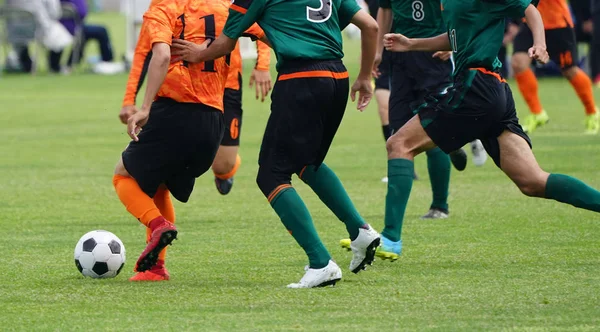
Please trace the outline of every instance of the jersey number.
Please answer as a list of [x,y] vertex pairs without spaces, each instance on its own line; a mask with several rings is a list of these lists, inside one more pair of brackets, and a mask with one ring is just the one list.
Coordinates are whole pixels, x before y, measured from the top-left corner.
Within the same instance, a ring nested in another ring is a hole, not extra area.
[[307,7],[307,20],[311,22],[318,23],[322,23],[326,21],[330,18],[332,13],[331,2],[333,0],[320,0],[320,4],[321,4],[319,8]]
[[454,29],[452,29],[449,34],[450,43],[451,45],[452,51],[456,53],[457,51],[456,31],[455,29]]
[[413,11],[412,16],[415,21],[421,21],[423,20],[425,16],[423,3],[417,0],[412,2],[412,7]]
[[[216,36],[216,29],[215,18],[213,14],[199,18],[205,20],[205,37],[211,40],[211,44],[215,40]],[[204,67],[203,72],[215,72],[215,65],[214,60],[204,62]],[[183,40],[185,39],[185,31],[186,23],[184,14],[183,14],[177,18],[181,20],[182,26],[182,30],[180,34],[179,38]],[[183,64],[186,68],[189,65],[187,61],[184,61]]]

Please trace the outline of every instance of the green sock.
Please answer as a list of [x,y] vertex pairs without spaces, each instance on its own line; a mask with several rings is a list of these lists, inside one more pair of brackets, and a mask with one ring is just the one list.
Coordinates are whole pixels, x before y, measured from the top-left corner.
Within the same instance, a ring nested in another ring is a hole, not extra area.
[[307,166],[301,174],[301,179],[312,188],[314,192],[318,195],[322,202],[345,224],[352,241],[358,236],[360,228],[366,227],[366,223],[355,207],[338,177],[328,166],[323,163],[318,169],[313,166]]
[[451,166],[450,157],[438,148],[436,148],[431,150],[427,151],[427,158],[428,170],[432,189],[433,197],[431,208],[435,208],[448,211],[448,203],[447,201],[449,193],[448,194],[449,188]]
[[309,260],[309,264],[311,268],[319,269],[327,266],[331,257],[318,236],[309,212],[301,198],[293,188],[287,188],[280,191],[271,201],[271,205],[280,218],[284,225],[297,242],[304,250],[308,256]]
[[414,171],[414,162],[407,159],[392,159],[388,161],[388,189],[386,197],[385,220],[385,227],[382,234],[388,239],[395,242],[400,240],[404,215],[412,187]]
[[576,207],[597,212],[600,212],[600,192],[592,188],[578,179],[566,175],[556,174],[551,174],[547,181],[545,193],[545,197],[549,199],[553,199],[560,202],[569,204]]

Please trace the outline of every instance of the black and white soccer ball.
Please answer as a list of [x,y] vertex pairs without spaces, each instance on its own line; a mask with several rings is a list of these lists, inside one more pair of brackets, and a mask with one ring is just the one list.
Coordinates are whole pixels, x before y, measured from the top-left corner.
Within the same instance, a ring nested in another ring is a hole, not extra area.
[[125,248],[122,242],[117,236],[110,232],[102,230],[95,230],[87,233],[81,237],[76,246],[74,252],[74,257],[75,263],[79,271],[85,276],[95,278],[112,278],[118,275],[125,263]]

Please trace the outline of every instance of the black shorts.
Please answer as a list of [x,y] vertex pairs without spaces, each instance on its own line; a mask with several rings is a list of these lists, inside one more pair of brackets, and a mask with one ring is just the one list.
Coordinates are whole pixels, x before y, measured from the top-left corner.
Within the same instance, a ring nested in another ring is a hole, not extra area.
[[413,111],[418,105],[422,104],[426,96],[448,88],[452,83],[451,77],[452,71],[452,65],[451,61],[443,61],[432,57],[433,52],[407,52],[405,53],[393,53],[391,60],[391,79],[389,109],[389,120],[391,128],[394,132],[398,130],[415,115]]
[[375,79],[375,89],[389,90],[390,86],[390,72],[391,66],[390,68],[391,56],[391,52],[384,50],[382,54],[382,60],[379,66],[380,76]]
[[531,145],[531,141],[519,124],[512,93],[508,84],[498,74],[471,69],[458,75],[453,86],[445,93],[428,96],[425,103],[416,109],[424,129],[435,144],[447,153],[457,150],[467,143],[477,139],[481,140],[486,150],[500,168],[500,150],[497,137],[507,130],[519,135]]
[[[276,173],[289,175],[300,172],[307,165],[319,166],[324,160],[343,117],[347,103],[349,92],[349,83],[347,70],[340,59],[330,61],[301,61],[287,62],[279,71],[278,78],[272,93],[271,114],[268,121],[262,143],[259,158],[259,164],[261,168],[266,167]],[[324,72],[328,76],[323,78]]]
[[240,89],[237,90],[226,88],[224,92],[224,112],[225,130],[221,144],[224,146],[240,146],[240,136],[242,124],[242,91],[241,78],[240,80]]
[[[558,65],[562,71],[577,65],[577,46],[574,29],[570,27],[546,30],[545,31],[547,49],[550,59]],[[513,53],[522,52],[527,52],[533,46],[533,39],[531,31],[527,25],[528,24],[522,24],[518,33],[513,42]]]
[[149,121],[143,128],[139,135],[139,142],[132,141],[122,154],[122,160],[127,171],[137,182],[141,189],[152,198],[161,184],[165,184],[176,199],[182,202],[187,202],[194,186],[195,179],[204,173],[210,168],[221,141],[224,129],[223,113],[216,109],[202,104],[188,103],[179,103],[169,98],[159,98],[152,105]]

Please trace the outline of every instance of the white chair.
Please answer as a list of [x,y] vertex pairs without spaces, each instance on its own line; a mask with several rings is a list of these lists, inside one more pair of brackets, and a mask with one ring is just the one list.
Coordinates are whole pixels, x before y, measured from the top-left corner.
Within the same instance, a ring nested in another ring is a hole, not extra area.
[[4,27],[1,39],[5,49],[5,58],[8,57],[8,53],[11,46],[24,47],[29,47],[30,44],[33,44],[33,52],[31,56],[32,64],[32,68],[31,73],[34,74],[37,72],[37,64],[39,47],[38,42],[40,40],[39,36],[40,32],[35,15],[31,12],[19,8],[15,8],[11,6],[4,6],[0,8],[0,18],[4,23]]

